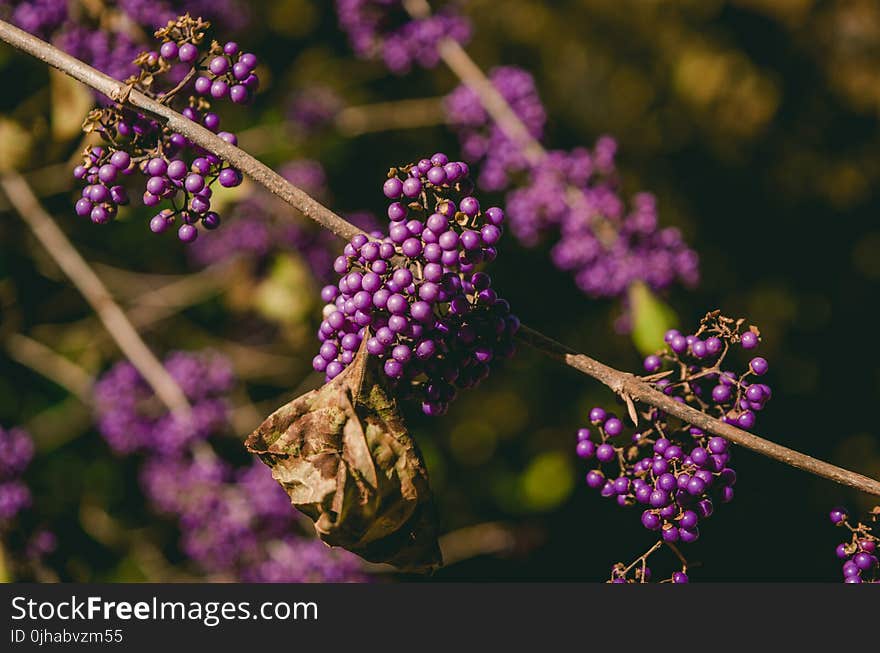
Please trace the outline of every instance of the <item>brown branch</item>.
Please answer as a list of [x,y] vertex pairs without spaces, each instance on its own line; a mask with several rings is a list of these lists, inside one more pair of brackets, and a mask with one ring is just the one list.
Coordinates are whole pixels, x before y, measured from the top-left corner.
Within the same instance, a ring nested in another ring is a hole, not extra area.
[[[613,369],[585,355],[577,352],[530,328],[523,326],[518,337],[545,355],[598,380],[617,393],[659,408],[709,432],[724,437],[737,444],[800,469],[871,494],[880,496],[880,482],[779,445],[732,426],[673,400],[633,375]],[[206,129],[134,90],[127,98],[128,103],[165,120],[171,128],[189,138],[202,147],[216,153],[311,219],[343,238],[350,238],[361,231],[276,174],[266,166],[238,148],[227,143]],[[0,39],[57,68],[82,82],[111,97],[120,98],[126,86],[48,44],[0,20]]]
[[104,285],[41,205],[26,181],[18,173],[9,172],[0,177],[0,185],[12,205],[37,238],[91,306],[127,358],[138,370],[160,399],[174,412],[185,415],[189,413],[190,407],[182,390],[146,345],[125,314],[112,298]]
[[519,333],[521,339],[538,350],[599,381],[621,396],[656,407],[710,433],[721,436],[744,447],[792,466],[869,493],[880,496],[880,482],[820,460],[767,440],[709,416],[685,404],[679,403],[634,375],[616,370],[588,356],[581,354],[526,326],[522,326]]
[[267,166],[237,147],[227,143],[204,127],[136,90],[129,91],[129,87],[30,34],[4,21],[0,21],[0,39],[54,67],[116,101],[123,99],[130,105],[143,110],[163,120],[170,128],[206,148],[249,175],[254,180],[319,224],[341,237],[349,239],[361,231],[293,185]]

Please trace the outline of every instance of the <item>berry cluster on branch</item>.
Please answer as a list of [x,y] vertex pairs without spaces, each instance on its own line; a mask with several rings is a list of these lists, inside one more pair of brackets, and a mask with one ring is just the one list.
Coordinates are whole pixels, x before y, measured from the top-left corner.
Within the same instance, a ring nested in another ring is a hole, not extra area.
[[837,527],[847,529],[850,533],[849,541],[841,543],[837,546],[835,552],[838,559],[842,560],[842,570],[844,582],[849,584],[872,583],[880,583],[880,562],[878,562],[878,548],[880,548],[880,537],[876,533],[880,519],[880,506],[875,506],[870,512],[865,524],[860,521],[853,524],[846,508],[833,508],[829,514],[830,521]]
[[[638,423],[631,429],[626,427],[623,420],[597,406],[588,413],[592,428],[581,428],[577,434],[577,455],[595,466],[586,474],[586,484],[606,498],[613,498],[621,507],[642,506],[641,524],[648,530],[658,532],[663,543],[692,543],[700,537],[699,524],[713,514],[717,503],[732,501],[737,476],[731,465],[730,442],[651,407],[640,412],[630,403],[630,418]],[[751,428],[755,422],[755,413],[763,409],[771,394],[770,387],[757,381],[769,369],[766,360],[760,357],[752,357],[745,372],[737,374],[730,370],[730,358],[734,348],[750,351],[758,345],[760,332],[754,327],[744,328],[744,321],[731,319],[714,312],[706,316],[695,333],[686,336],[674,329],[666,334],[667,349],[645,358],[646,380],[674,400],[691,406],[704,413],[745,428]]]
[[353,237],[333,265],[340,278],[338,284],[325,286],[320,295],[327,304],[318,335],[322,345],[312,364],[316,370],[324,372],[328,381],[339,375],[353,360],[362,343],[368,353],[381,358],[384,372],[403,395],[420,401],[424,414],[442,415],[459,390],[475,386],[486,377],[495,361],[509,357],[514,353],[513,337],[520,326],[507,301],[498,297],[489,275],[478,270],[478,265],[495,260],[505,214],[498,206],[484,209],[473,195],[467,163],[450,161],[446,154],[439,153],[415,163],[391,169],[382,190],[391,202],[386,210],[390,222],[387,237],[380,231]]
[[[94,109],[84,122],[84,131],[99,134],[106,145],[87,147],[81,164],[74,169],[74,176],[85,183],[81,197],[75,204],[76,213],[102,225],[116,217],[119,205],[128,204],[128,195],[122,183],[124,178],[138,172],[146,178],[143,205],[154,207],[165,201],[172,205],[153,216],[149,226],[154,233],[161,233],[179,221],[178,236],[182,242],[193,242],[198,236],[198,224],[211,231],[220,225],[220,215],[211,209],[212,188],[216,182],[225,187],[237,187],[242,181],[241,173],[221,160],[217,155],[198,146],[181,134],[171,130],[154,118],[118,103]],[[187,119],[200,123],[228,143],[236,144],[235,134],[220,130],[220,117],[212,111],[208,97],[215,99],[227,98],[238,104],[247,102],[259,84],[254,72],[257,62],[255,55],[241,52],[237,43],[208,43],[206,39],[207,22],[191,18],[188,14],[170,22],[155,34],[161,45],[158,51],[143,52],[134,60],[140,71],[126,82],[129,86],[169,106],[182,105],[181,112]]]

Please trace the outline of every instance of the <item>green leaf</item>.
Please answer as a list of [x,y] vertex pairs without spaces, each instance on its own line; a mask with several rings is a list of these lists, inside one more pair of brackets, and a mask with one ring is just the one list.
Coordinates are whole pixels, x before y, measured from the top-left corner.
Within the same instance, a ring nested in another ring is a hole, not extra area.
[[90,90],[80,83],[67,75],[56,70],[50,68],[51,109],[51,129],[53,137],[57,140],[67,140],[79,135],[82,131],[83,122],[81,116],[86,115],[94,105],[95,100]]
[[628,298],[632,315],[632,340],[641,354],[647,355],[655,352],[663,346],[663,337],[666,331],[674,327],[678,320],[674,311],[656,295],[644,283],[638,282],[630,285]]
[[363,345],[355,360],[344,372],[327,384],[294,400],[277,410],[247,439],[246,446],[272,469],[273,476],[287,492],[294,506],[313,520],[319,537],[330,545],[343,547],[371,561],[388,563],[408,571],[426,572],[441,564],[431,492],[426,469],[416,444],[408,434],[392,394],[386,388],[375,357],[368,356]]
[[30,156],[33,143],[33,135],[19,123],[5,117],[0,117],[0,173],[24,167]]
[[301,257],[295,253],[281,253],[273,259],[268,275],[255,287],[252,298],[256,309],[265,317],[271,321],[284,324],[302,324],[313,311],[315,305],[314,278],[311,271]]
[[535,457],[523,473],[520,480],[521,501],[526,509],[537,511],[544,511],[554,508],[567,499],[574,487],[574,469],[569,456],[560,452],[544,452]]

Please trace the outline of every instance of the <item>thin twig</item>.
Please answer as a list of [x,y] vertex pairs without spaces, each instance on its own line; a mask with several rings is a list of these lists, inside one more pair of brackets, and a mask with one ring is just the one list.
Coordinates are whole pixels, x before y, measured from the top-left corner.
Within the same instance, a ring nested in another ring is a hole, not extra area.
[[182,390],[147,346],[122,310],[112,298],[105,286],[41,205],[26,181],[18,173],[10,172],[0,177],[0,185],[10,202],[44,247],[89,303],[121,350],[169,409],[178,414],[187,415],[190,411],[190,406]]
[[[659,408],[711,433],[724,437],[733,442],[769,457],[814,474],[880,497],[880,482],[779,445],[732,426],[673,400],[633,375],[613,369],[585,355],[577,352],[530,328],[523,326],[518,337],[544,354],[598,380],[619,394],[629,395],[633,399]],[[165,120],[170,127],[204,148],[217,154],[317,223],[343,238],[351,238],[361,231],[240,149],[227,143],[203,127],[134,90],[127,98],[128,103]],[[17,48],[55,67],[112,98],[122,97],[126,88],[124,84],[109,77],[41,40],[0,20],[0,38]]]
[[6,349],[9,356],[18,363],[34,370],[43,376],[50,379],[86,404],[89,400],[93,383],[93,378],[87,371],[40,342],[22,334],[14,333],[9,336],[6,341]]
[[[23,175],[39,197],[45,197],[70,191],[75,180],[70,173],[71,164],[64,162],[49,165],[43,168],[27,172]],[[5,197],[0,196],[0,210],[8,210],[10,207]],[[82,157],[77,151],[77,159]]]
[[516,548],[517,542],[516,532],[510,525],[499,522],[488,522],[458,529],[442,535],[439,539],[444,565],[449,566],[461,561],[485,555],[501,555],[510,553]]
[[426,127],[445,124],[446,118],[442,98],[420,98],[399,100],[352,106],[341,109],[335,119],[335,125],[339,131],[348,136],[356,136],[371,132]]

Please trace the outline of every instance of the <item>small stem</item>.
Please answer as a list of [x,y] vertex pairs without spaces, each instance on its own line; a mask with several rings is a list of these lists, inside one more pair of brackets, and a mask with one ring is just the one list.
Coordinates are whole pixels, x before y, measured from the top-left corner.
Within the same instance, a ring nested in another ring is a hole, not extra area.
[[167,407],[178,415],[189,415],[190,406],[182,390],[143,341],[125,314],[112,298],[105,286],[41,205],[26,181],[17,173],[9,172],[0,177],[0,186],[19,215],[63,271],[70,279],[91,306],[127,358],[137,369]]
[[466,527],[444,534],[439,539],[439,545],[443,554],[444,565],[449,566],[461,561],[484,555],[497,555],[507,553],[513,550],[517,544],[517,537],[515,531],[508,525],[498,522],[487,522]]
[[178,92],[190,82],[197,72],[197,67],[195,66],[189,70],[184,78],[174,87],[168,91],[162,94],[160,101],[161,104],[168,105],[174,98]]
[[687,572],[688,564],[686,559],[683,555],[678,547],[674,543],[670,542],[665,542],[666,546],[676,555],[682,565],[682,571]]
[[663,544],[663,540],[658,540],[654,545],[643,554],[637,558],[628,566],[624,569],[622,573],[624,576],[635,566],[640,563],[644,563],[648,557],[660,548]]
[[[578,353],[543,334],[523,325],[517,337],[543,354],[599,381],[618,394],[628,394],[632,399],[658,408],[691,424],[781,462],[873,495],[880,496],[880,481],[838,467],[774,443],[715,419],[692,408],[674,401],[634,375],[613,369],[583,354]],[[247,174],[255,181],[319,224],[342,238],[349,239],[362,231],[319,203],[247,153],[227,143],[205,128],[136,91],[132,91],[126,102],[166,121],[169,126],[202,147],[218,155]],[[5,22],[0,19],[0,39],[62,71],[110,97],[120,97],[125,88],[124,84],[105,75],[47,43]]]

